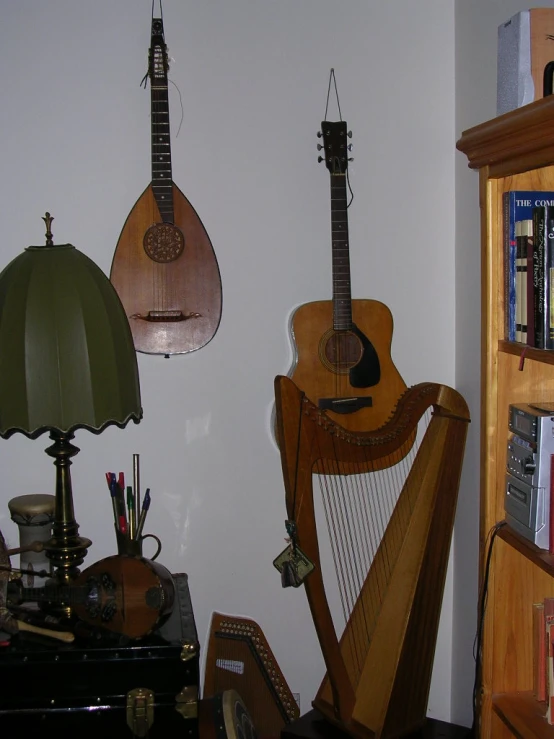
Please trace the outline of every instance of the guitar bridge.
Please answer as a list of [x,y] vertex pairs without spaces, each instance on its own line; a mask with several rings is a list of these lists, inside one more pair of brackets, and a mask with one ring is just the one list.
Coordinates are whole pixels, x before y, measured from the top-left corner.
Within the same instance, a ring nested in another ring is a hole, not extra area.
[[197,318],[201,317],[201,314],[196,312],[191,312],[185,315],[179,310],[173,310],[159,311],[156,310],[150,311],[146,315],[137,313],[130,316],[130,318],[142,320],[149,322],[178,322],[187,320],[191,318]]
[[353,413],[364,408],[372,407],[372,400],[371,396],[364,396],[360,397],[336,398],[321,398],[318,402],[318,406],[320,410],[329,410],[336,413],[343,414]]

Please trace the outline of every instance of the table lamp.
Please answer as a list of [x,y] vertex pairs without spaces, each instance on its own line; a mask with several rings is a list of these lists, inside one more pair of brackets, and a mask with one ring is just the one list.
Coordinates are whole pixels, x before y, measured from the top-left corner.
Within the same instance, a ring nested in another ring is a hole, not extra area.
[[18,432],[33,440],[48,431],[53,442],[45,451],[53,458],[56,470],[55,507],[52,536],[45,548],[59,584],[67,584],[76,576],[92,541],[79,535],[79,527],[75,519],[70,471],[71,458],[80,451],[71,442],[77,429],[86,429],[97,435],[112,424],[124,428],[131,419],[137,424],[142,417],[137,359],[128,321],[119,297],[107,277],[95,263],[71,244],[54,245],[51,227],[53,218],[46,212],[46,244],[41,246],[29,246],[0,272],[0,437],[7,438]]

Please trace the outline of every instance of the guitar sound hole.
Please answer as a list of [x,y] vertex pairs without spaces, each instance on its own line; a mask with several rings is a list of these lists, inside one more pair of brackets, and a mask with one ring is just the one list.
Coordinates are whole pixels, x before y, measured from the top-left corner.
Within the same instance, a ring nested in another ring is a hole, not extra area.
[[363,347],[357,336],[351,331],[335,331],[332,329],[325,333],[320,342],[320,356],[321,360],[326,367],[332,371],[339,374],[345,374],[360,361],[363,353]]
[[159,223],[151,226],[146,232],[143,241],[143,246],[145,251],[149,258],[158,263],[168,263],[177,259],[182,253],[184,249],[184,237],[179,228],[172,224],[168,223]]

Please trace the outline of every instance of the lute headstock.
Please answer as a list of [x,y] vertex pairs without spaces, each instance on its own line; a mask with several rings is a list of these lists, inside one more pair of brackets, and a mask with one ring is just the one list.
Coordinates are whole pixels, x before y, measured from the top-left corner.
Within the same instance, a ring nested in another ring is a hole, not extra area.
[[149,52],[149,57],[148,74],[152,87],[167,87],[167,75],[169,68],[168,54],[164,36],[163,20],[160,18],[152,18],[151,40],[151,44]]

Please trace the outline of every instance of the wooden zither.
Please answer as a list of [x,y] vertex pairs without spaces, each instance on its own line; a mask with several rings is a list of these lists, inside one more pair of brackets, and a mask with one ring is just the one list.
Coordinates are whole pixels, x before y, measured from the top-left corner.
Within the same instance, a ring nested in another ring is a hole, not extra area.
[[260,626],[254,621],[244,617],[213,613],[210,627],[206,660],[203,698],[211,698],[227,690],[234,690],[240,695],[250,715],[257,734],[261,737],[278,737],[281,729],[299,716],[299,708]]
[[469,417],[468,407],[460,394],[447,386],[426,382],[409,388],[401,397],[389,422],[374,431],[349,433],[308,400],[290,378],[280,376],[275,379],[277,426],[285,487],[289,546],[274,562],[282,574],[284,586],[304,584],[327,671],[313,704],[325,717],[353,737],[399,737],[417,728],[425,719],[446,572]]

